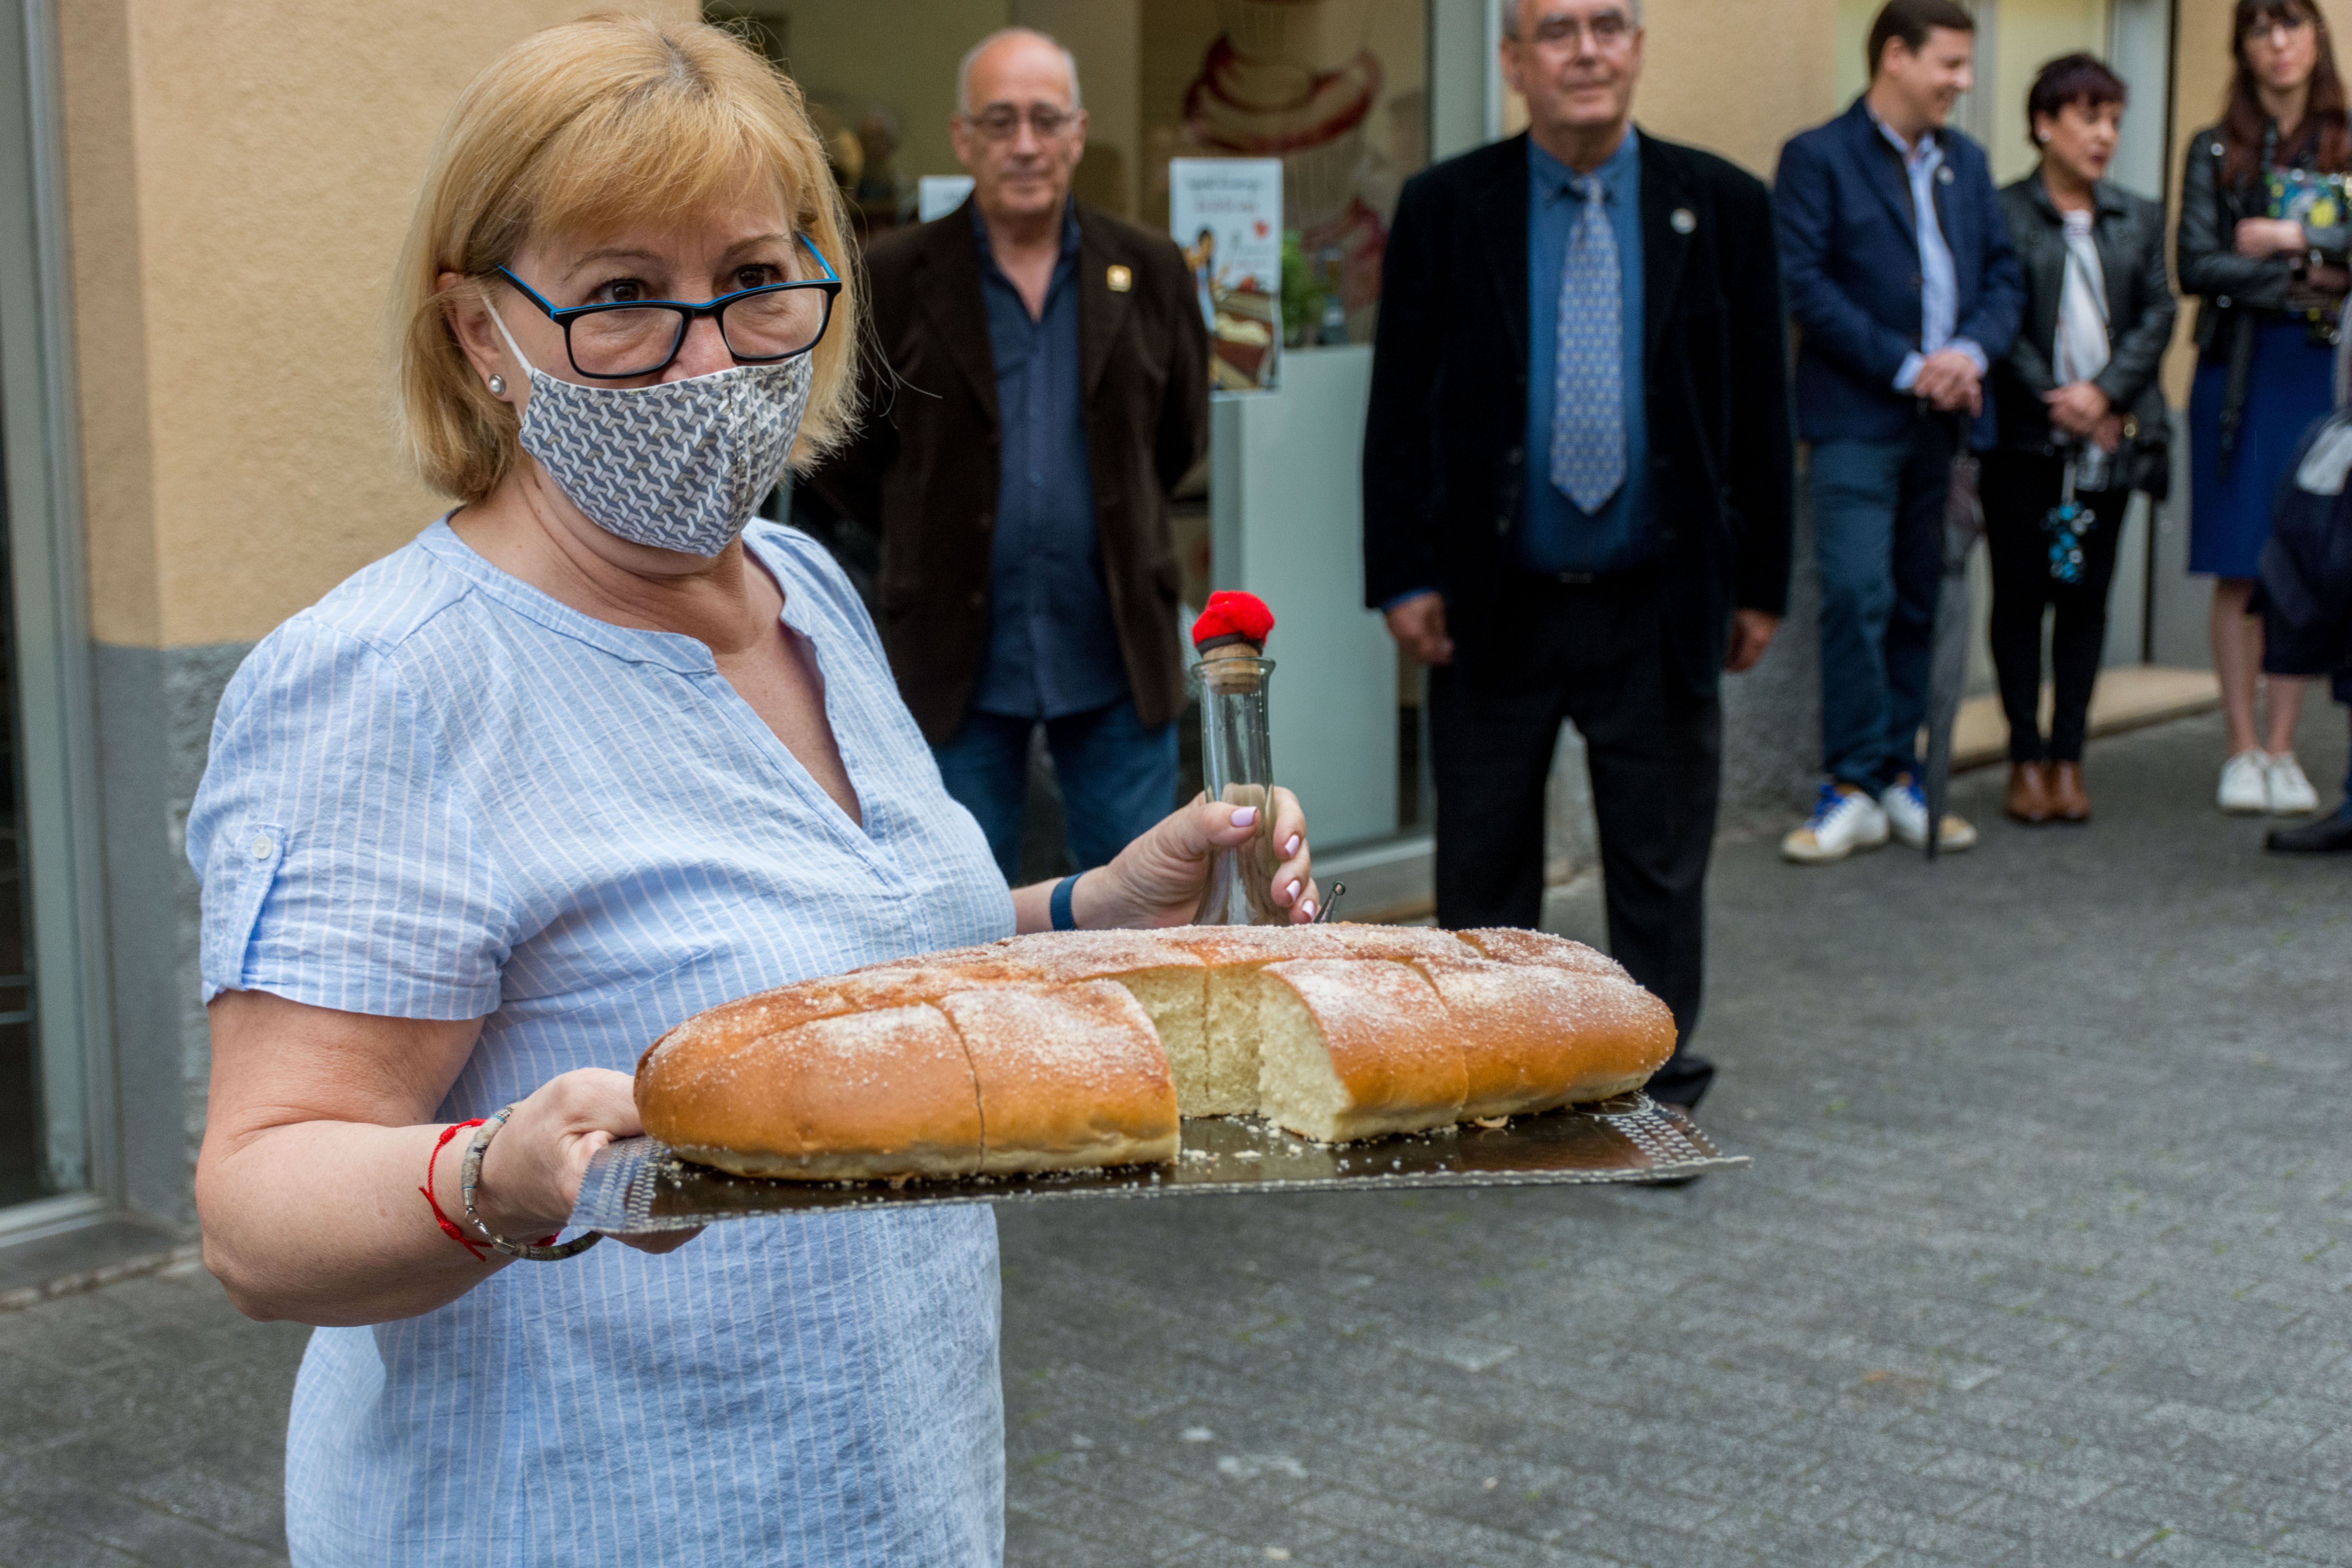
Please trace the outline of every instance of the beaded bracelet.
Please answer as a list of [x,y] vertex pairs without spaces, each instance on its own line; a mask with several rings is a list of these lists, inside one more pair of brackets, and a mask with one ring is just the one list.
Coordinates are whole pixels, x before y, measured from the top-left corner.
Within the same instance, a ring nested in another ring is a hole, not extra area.
[[603,1233],[592,1231],[556,1246],[553,1235],[535,1245],[512,1242],[491,1232],[478,1214],[475,1200],[483,1156],[490,1140],[506,1122],[517,1105],[511,1102],[485,1120],[471,1137],[461,1170],[461,1192],[466,1217],[490,1246],[502,1255],[536,1261],[555,1261],[576,1256],[604,1239]]

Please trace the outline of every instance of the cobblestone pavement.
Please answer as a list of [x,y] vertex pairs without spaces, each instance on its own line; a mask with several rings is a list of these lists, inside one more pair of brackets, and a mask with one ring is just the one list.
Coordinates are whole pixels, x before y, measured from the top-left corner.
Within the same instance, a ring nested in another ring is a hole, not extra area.
[[[1011,1564],[1638,1565],[2190,1564],[2352,1563],[2352,1152],[2334,1111],[2347,1087],[2352,866],[2261,858],[2258,826],[2211,812],[2219,724],[2207,719],[2102,742],[2093,752],[2094,826],[2029,833],[1998,821],[1995,773],[1963,780],[1958,803],[1984,826],[1984,844],[1934,868],[1896,849],[1818,871],[1780,866],[1767,837],[1726,846],[1715,885],[1715,983],[1704,1037],[1725,1072],[1702,1121],[1756,1165],[1685,1188],[1009,1207],[1003,1210]],[[0,1315],[0,1564],[244,1563],[282,1560],[275,1494],[283,1409],[303,1330],[244,1322],[194,1269]],[[2305,728],[2315,778],[2341,776],[2342,721],[2324,709]]]

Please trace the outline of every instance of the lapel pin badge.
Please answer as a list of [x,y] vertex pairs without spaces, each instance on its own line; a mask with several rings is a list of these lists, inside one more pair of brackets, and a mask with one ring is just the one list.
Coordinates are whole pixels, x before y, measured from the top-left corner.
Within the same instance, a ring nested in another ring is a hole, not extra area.
[[1688,207],[1676,207],[1668,217],[1671,228],[1679,235],[1687,236],[1695,231],[1696,225],[1695,214]]
[[1955,182],[1955,174],[1950,166],[1945,165],[1938,168],[1937,174],[1939,183],[1948,185]]
[[1107,268],[1106,279],[1108,288],[1114,292],[1125,293],[1130,290],[1132,284],[1132,273],[1129,268],[1124,265],[1113,264]]

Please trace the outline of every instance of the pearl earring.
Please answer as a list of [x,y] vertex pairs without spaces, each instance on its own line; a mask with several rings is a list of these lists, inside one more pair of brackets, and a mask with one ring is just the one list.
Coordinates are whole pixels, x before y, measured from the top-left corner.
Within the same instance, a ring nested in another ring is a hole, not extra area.
[[506,384],[501,375],[494,374],[488,378],[488,386],[493,396],[503,396],[506,391]]

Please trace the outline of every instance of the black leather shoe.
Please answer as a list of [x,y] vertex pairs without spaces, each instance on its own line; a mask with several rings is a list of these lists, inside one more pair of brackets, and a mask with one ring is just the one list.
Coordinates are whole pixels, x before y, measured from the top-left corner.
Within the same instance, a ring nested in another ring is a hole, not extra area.
[[2264,845],[2272,852],[2286,854],[2326,854],[2352,852],[2352,817],[2340,806],[2337,812],[2291,828],[2273,829],[2265,837]]

